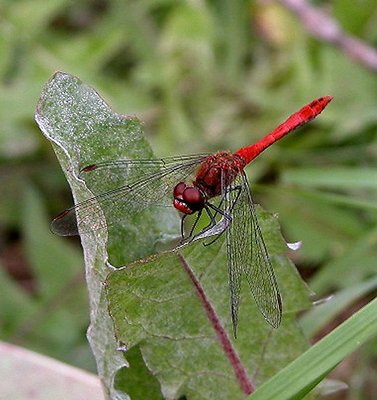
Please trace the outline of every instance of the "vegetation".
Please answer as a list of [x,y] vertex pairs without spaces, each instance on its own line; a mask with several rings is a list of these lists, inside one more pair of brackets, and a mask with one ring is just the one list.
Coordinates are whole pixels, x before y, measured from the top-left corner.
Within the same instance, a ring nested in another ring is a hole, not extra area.
[[[49,232],[48,221],[55,214],[71,204],[70,192],[50,145],[33,122],[34,110],[43,87],[54,71],[61,70],[76,76],[97,90],[116,112],[136,116],[144,122],[144,132],[156,156],[164,156],[238,148],[257,140],[310,100],[323,95],[334,95],[334,101],[316,121],[272,147],[247,169],[255,198],[269,211],[278,213],[283,233],[288,242],[302,240],[302,249],[290,255],[319,299],[335,292],[335,299],[305,314],[300,322],[308,339],[313,340],[323,336],[373,298],[376,291],[377,208],[374,200],[376,195],[377,115],[375,108],[377,92],[376,70],[351,57],[342,48],[308,34],[303,22],[282,5],[235,1],[188,2],[184,1],[88,1],[75,4],[63,0],[48,2],[33,0],[3,3],[0,7],[2,18],[0,41],[1,104],[0,159],[2,195],[0,199],[1,236],[0,335],[2,339],[92,371],[97,370],[85,337],[89,314],[81,251],[75,242],[55,237]],[[342,364],[347,371],[333,376],[347,382],[351,389],[338,395],[345,399],[373,398],[377,391],[373,377],[376,354],[376,342],[368,342]],[[371,0],[362,2],[332,2],[328,9],[345,31],[372,45],[377,41],[375,26],[377,5]],[[362,342],[367,339],[356,328],[369,321],[363,332],[376,332],[376,322],[366,310],[357,322],[352,340]],[[118,147],[107,148],[108,153],[121,155],[122,143],[119,137]],[[142,359],[136,347],[129,356],[137,363]],[[255,326],[247,318],[248,312],[241,310],[246,327]],[[151,150],[143,141],[142,154]],[[148,372],[144,370],[146,382],[150,382]]]

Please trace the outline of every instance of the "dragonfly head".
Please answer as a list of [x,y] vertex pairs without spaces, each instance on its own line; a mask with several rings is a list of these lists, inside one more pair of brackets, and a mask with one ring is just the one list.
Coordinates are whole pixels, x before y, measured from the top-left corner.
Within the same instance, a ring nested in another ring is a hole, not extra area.
[[204,196],[200,190],[194,186],[187,186],[184,182],[180,182],[175,186],[173,194],[174,198],[173,204],[176,209],[186,214],[192,214],[204,208],[205,199]]

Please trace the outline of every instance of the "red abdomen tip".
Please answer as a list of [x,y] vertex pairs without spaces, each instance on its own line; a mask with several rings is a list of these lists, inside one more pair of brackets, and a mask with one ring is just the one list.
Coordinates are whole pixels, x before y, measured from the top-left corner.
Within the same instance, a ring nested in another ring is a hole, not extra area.
[[311,108],[323,110],[327,105],[333,98],[333,96],[324,96],[312,101],[309,105]]

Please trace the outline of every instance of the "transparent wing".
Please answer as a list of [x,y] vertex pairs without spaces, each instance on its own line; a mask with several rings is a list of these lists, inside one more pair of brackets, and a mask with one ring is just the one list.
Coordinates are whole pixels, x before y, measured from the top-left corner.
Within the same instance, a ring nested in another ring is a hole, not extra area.
[[258,222],[255,208],[245,173],[242,171],[226,190],[225,196],[228,209],[232,217],[232,222],[227,230],[227,245],[229,280],[231,299],[231,309],[233,326],[235,337],[237,331],[238,315],[240,298],[241,280],[243,273],[246,278],[255,301],[263,316],[272,327],[278,327],[281,321],[282,309],[281,297],[271,262]]
[[[228,274],[228,278],[230,293],[231,316],[232,320],[234,336],[237,337],[237,330],[239,309],[241,288],[241,282],[243,269],[242,260],[239,255],[244,251],[245,244],[245,240],[237,240],[238,236],[244,237],[250,233],[242,220],[244,212],[240,213],[240,206],[238,203],[244,200],[241,195],[242,188],[239,184],[239,179],[238,176],[231,185],[227,187],[223,186],[224,211],[230,215],[232,219],[231,223],[226,231],[227,252]],[[243,231],[236,234],[237,228]],[[227,180],[222,176],[222,182]]]
[[51,222],[51,230],[55,233],[63,236],[78,235],[80,229],[83,233],[104,228],[126,219],[128,215],[139,212],[150,206],[171,206],[173,201],[173,190],[176,184],[191,178],[200,163],[205,159],[206,155],[195,155],[193,156],[184,156],[153,160],[121,160],[106,162],[90,165],[81,170],[80,176],[84,176],[95,196],[63,211]]

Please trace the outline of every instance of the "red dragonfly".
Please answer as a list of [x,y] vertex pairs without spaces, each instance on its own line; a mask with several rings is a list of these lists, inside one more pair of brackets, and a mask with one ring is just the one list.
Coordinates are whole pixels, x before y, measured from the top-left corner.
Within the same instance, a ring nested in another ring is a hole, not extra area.
[[[325,96],[311,102],[292,115],[283,123],[256,143],[240,149],[234,153],[223,151],[212,154],[182,156],[153,160],[117,160],[88,165],[79,171],[81,175],[97,171],[107,172],[113,168],[122,170],[126,174],[133,174],[135,170],[137,177],[126,184],[91,198],[61,212],[51,223],[51,228],[54,233],[61,235],[75,235],[107,227],[115,223],[119,224],[123,219],[127,224],[127,217],[151,207],[164,206],[172,206],[182,213],[181,232],[183,242],[187,243],[201,238],[216,237],[226,232],[231,314],[234,334],[236,337],[242,276],[246,278],[253,296],[260,311],[269,324],[276,329],[280,325],[282,313],[282,301],[270,258],[258,222],[254,204],[244,169],[255,157],[276,141],[319,115],[331,100],[332,96]],[[184,221],[187,216],[196,213],[197,217],[187,235],[184,234]],[[196,233],[195,228],[204,210],[208,217],[208,226]],[[218,202],[214,203],[216,197]]]

